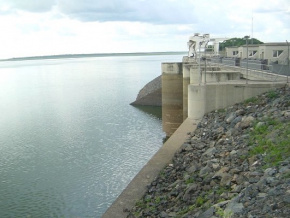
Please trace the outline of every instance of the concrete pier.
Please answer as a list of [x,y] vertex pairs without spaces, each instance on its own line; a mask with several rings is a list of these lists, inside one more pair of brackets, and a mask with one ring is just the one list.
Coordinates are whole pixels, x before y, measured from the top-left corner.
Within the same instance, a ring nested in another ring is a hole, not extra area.
[[162,66],[162,111],[163,131],[169,136],[178,128],[183,121],[183,72],[182,63],[163,63]]
[[190,64],[183,64],[183,120],[185,120],[188,116],[188,86],[190,83]]

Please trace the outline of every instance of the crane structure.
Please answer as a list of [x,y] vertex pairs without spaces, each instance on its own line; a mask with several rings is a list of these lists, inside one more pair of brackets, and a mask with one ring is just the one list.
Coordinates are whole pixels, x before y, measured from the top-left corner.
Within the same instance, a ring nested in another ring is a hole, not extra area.
[[194,57],[196,60],[197,56],[197,52],[205,51],[205,50],[207,47],[209,42],[211,42],[213,45],[214,51],[214,55],[219,55],[219,43],[229,38],[210,38],[210,34],[203,34],[195,33],[194,35],[189,37],[189,42],[188,40],[187,45],[189,50],[188,53],[188,57]]

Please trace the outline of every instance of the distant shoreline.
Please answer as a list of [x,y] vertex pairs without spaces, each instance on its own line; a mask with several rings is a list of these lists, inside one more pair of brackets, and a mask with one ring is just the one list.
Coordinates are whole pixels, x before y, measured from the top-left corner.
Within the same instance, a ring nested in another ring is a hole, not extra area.
[[104,53],[84,54],[75,54],[55,55],[37,56],[25,57],[21,57],[5,59],[0,59],[0,61],[16,61],[35,60],[52,59],[56,59],[75,58],[79,58],[96,57],[100,57],[119,56],[140,56],[159,55],[176,55],[188,53],[185,51],[176,51],[174,52],[146,52],[126,53]]

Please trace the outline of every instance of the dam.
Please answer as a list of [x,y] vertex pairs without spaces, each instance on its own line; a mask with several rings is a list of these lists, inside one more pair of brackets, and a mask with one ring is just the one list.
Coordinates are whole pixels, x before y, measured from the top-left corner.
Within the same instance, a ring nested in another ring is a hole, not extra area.
[[[199,52],[193,51],[193,47],[189,47],[189,56],[182,57],[182,61],[178,62],[161,64],[161,91],[162,121],[163,129],[166,135],[170,137],[153,157],[142,169],[102,217],[127,217],[128,212],[145,193],[146,186],[150,184],[163,168],[171,163],[171,159],[178,148],[182,145],[186,139],[188,131],[194,131],[202,117],[207,113],[211,111],[222,109],[258,95],[270,90],[288,85],[288,76],[277,74],[259,69],[252,69],[228,65],[216,61],[215,57],[205,54],[202,56],[200,50],[202,44],[205,48],[210,39],[208,34],[201,36],[197,35],[195,44],[200,45]],[[190,53],[195,53],[192,57]],[[194,42],[189,45],[193,46]]]

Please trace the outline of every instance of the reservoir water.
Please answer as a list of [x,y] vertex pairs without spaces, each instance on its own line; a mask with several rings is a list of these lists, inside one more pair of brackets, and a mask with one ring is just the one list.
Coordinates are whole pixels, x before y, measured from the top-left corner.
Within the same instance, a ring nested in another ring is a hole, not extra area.
[[148,113],[141,109],[129,105],[136,97],[139,91],[145,84],[161,74],[161,62],[181,61],[181,55],[150,55],[146,56],[120,56],[67,59],[35,60],[0,62],[0,214],[0,218],[11,217],[100,217],[138,172],[162,145],[165,135],[162,130],[161,118],[157,115],[161,108],[153,108],[152,113]]

